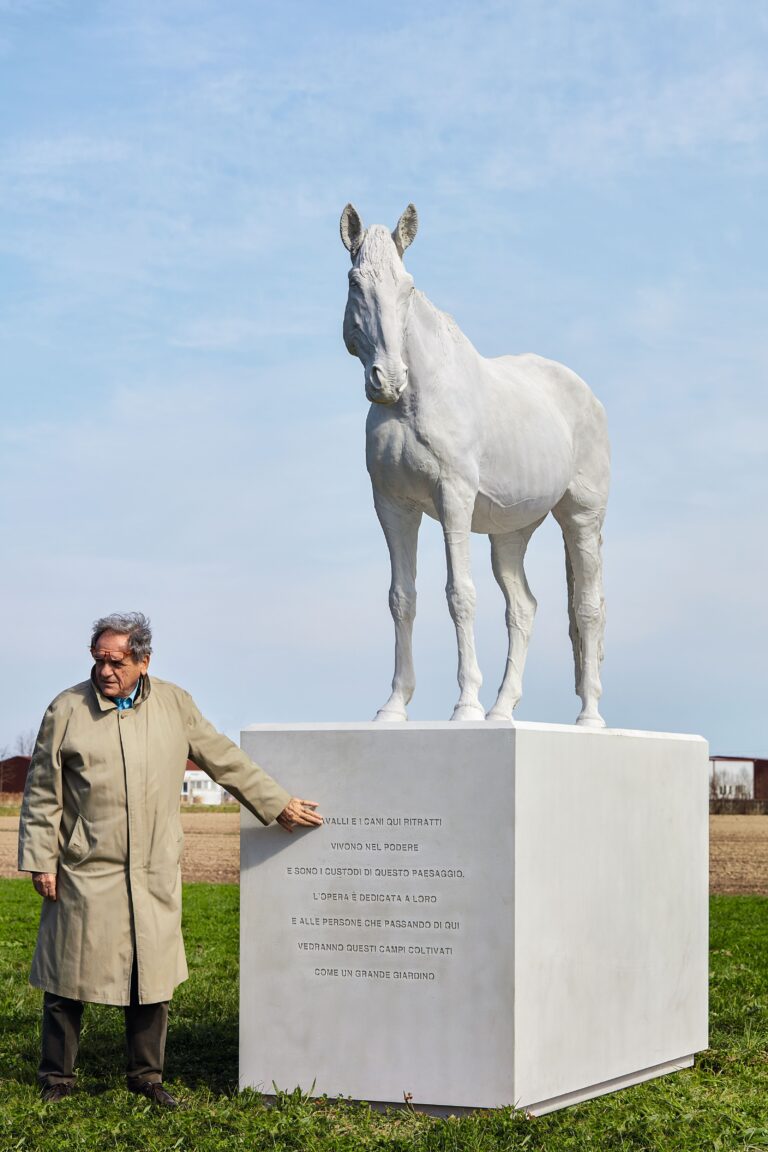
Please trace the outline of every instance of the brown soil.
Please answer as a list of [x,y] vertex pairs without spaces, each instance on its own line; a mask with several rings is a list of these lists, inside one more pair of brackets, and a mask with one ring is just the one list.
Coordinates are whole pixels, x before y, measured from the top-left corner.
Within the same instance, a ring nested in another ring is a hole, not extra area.
[[710,817],[710,891],[714,893],[735,893],[768,895],[768,815],[718,815]]
[[[756,815],[721,815],[710,817],[710,891],[717,893],[748,893],[768,895],[768,817]],[[237,883],[239,878],[239,815],[235,813],[181,813],[185,842],[181,872],[185,881],[201,881],[223,883]],[[18,876],[16,864],[17,817],[0,817],[0,877]]]
[[182,879],[189,882],[238,883],[240,859],[239,850],[240,812],[230,813],[216,813],[182,814],[182,824],[185,838],[182,860]]

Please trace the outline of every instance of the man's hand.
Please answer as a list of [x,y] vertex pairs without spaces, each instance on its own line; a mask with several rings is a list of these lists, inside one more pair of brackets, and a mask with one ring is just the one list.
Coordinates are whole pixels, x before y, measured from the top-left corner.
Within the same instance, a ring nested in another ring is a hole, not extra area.
[[304,826],[315,827],[323,824],[323,816],[314,810],[318,807],[317,802],[304,800],[294,797],[289,802],[277,818],[277,822],[287,831],[292,832],[296,826]]
[[57,901],[57,878],[55,874],[43,873],[32,873],[32,881],[36,890],[43,898]]

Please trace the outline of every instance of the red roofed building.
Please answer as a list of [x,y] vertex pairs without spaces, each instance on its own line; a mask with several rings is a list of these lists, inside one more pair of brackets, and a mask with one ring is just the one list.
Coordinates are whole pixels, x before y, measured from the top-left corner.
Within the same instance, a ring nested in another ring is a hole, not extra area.
[[27,773],[31,757],[24,755],[16,755],[0,761],[0,792],[7,793],[19,793],[24,791]]

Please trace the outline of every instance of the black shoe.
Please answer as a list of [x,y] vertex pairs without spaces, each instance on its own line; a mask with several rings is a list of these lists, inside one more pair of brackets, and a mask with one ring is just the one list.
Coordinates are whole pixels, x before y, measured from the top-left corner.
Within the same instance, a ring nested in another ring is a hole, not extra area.
[[73,1090],[73,1085],[66,1083],[58,1082],[52,1084],[42,1085],[40,1090],[42,1101],[48,1103],[58,1102],[64,1098],[70,1096]]
[[179,1107],[179,1103],[163,1086],[161,1082],[144,1082],[134,1085],[129,1085],[129,1090],[145,1097],[158,1106],[170,1109],[175,1109]]

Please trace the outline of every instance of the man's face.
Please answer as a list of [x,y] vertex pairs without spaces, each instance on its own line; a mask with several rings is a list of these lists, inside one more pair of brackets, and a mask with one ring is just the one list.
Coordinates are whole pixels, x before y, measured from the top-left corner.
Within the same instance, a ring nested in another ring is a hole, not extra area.
[[130,653],[128,635],[105,630],[98,638],[91,650],[94,661],[94,676],[96,683],[102,694],[108,698],[125,697],[130,696],[138,681],[139,677],[145,673],[149,665],[149,655],[137,662]]

